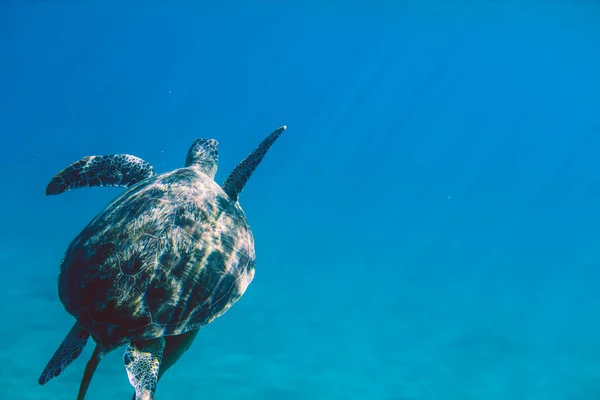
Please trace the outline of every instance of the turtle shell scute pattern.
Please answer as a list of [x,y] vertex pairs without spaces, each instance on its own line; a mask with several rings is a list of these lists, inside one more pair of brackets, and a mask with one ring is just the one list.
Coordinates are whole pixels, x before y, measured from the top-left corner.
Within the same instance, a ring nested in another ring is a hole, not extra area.
[[107,346],[117,346],[128,341],[182,333],[205,325],[224,313],[244,292],[254,276],[254,239],[243,212],[237,203],[229,200],[221,188],[210,178],[192,168],[185,168],[151,178],[147,182],[124,193],[95,218],[72,243],[64,257],[59,278],[59,293],[65,308],[89,330],[96,341]]

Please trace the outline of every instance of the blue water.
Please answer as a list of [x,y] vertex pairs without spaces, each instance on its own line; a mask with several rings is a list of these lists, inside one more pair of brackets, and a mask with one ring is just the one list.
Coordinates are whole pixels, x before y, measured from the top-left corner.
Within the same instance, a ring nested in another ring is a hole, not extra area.
[[[426,400],[433,399],[588,400],[600,398],[600,252],[600,3],[593,1],[450,1],[376,2],[308,2],[277,6],[274,2],[207,2],[203,5],[131,2],[127,5],[61,1],[9,2],[0,4],[0,130],[2,139],[0,221],[0,399],[74,399],[91,346],[58,378],[41,387],[35,383],[44,366],[73,323],[57,298],[56,280],[60,259],[71,239],[122,189],[110,188],[81,189],[54,197],[44,197],[45,186],[54,174],[77,159],[90,154],[129,153],[144,158],[160,172],[182,167],[188,147],[196,137],[212,137],[220,141],[219,183],[270,131],[283,124],[289,127],[254,174],[240,199],[256,238],[257,275],[243,298],[225,315],[201,331],[194,345],[160,382],[156,399],[329,399]],[[119,350],[102,360],[86,399],[129,399],[132,394]]]

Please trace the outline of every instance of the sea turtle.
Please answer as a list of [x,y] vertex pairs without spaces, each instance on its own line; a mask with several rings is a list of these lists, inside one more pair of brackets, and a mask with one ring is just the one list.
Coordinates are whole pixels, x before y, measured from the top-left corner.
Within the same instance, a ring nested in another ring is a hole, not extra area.
[[76,322],[48,363],[38,381],[42,385],[62,372],[82,351],[89,337],[94,339],[96,347],[86,367],[77,398],[83,400],[95,369],[103,356],[120,346],[127,345],[124,361],[129,380],[135,391],[134,400],[153,399],[159,377],[189,348],[199,329],[224,313],[241,297],[254,277],[255,265],[254,238],[237,198],[253,172],[272,145],[287,127],[283,126],[273,132],[245,159],[237,166],[221,186],[214,181],[218,159],[218,142],[213,139],[197,139],[190,147],[183,168],[157,175],[152,166],[140,158],[125,154],[86,157],[72,164],[56,175],[46,187],[46,195],[59,194],[80,187],[115,186],[128,188],[93,219],[69,245],[62,260],[58,281],[59,298],[67,311],[76,318]]

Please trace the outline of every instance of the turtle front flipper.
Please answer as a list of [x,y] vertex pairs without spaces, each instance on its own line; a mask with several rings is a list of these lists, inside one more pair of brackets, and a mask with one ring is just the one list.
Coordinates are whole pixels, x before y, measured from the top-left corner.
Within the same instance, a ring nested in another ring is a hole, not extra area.
[[160,367],[166,342],[164,337],[161,337],[144,341],[131,342],[126,351],[124,357],[124,361],[129,379],[130,384],[135,388],[135,400],[153,400],[156,389]]
[[118,187],[129,187],[140,181],[150,177],[154,175],[154,169],[149,163],[135,156],[124,154],[115,154],[113,155],[98,155],[85,157],[78,161],[73,163],[54,176],[46,188],[46,195],[56,195],[74,189],[84,187],[115,186]]
[[89,339],[90,333],[84,329],[84,327],[76,322],[50,360],[43,371],[38,381],[39,385],[43,385],[53,378],[59,376],[66,367],[72,363],[81,353]]
[[243,189],[251,175],[262,160],[272,145],[286,129],[286,126],[282,126],[273,132],[259,144],[257,148],[247,157],[239,163],[231,173],[221,187],[227,195],[234,201],[238,200],[239,195]]

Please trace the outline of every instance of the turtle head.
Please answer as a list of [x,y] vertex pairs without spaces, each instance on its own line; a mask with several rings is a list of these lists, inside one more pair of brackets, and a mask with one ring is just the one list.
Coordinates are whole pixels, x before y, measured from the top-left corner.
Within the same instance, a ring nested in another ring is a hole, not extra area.
[[194,141],[187,154],[185,163],[185,167],[194,166],[198,167],[203,172],[212,178],[214,178],[217,170],[218,160],[218,143],[216,140],[212,139],[201,138]]

